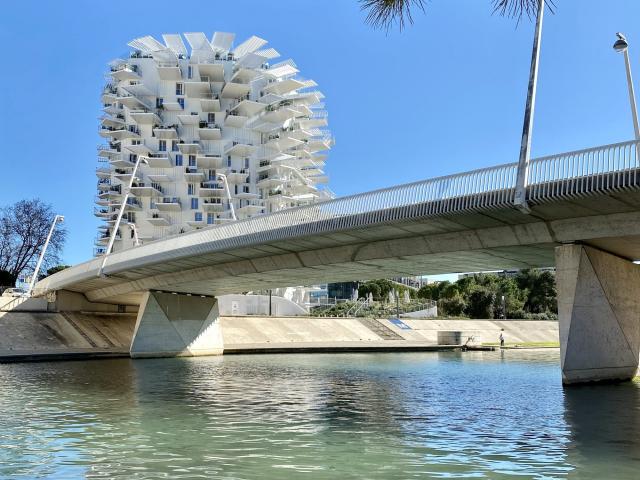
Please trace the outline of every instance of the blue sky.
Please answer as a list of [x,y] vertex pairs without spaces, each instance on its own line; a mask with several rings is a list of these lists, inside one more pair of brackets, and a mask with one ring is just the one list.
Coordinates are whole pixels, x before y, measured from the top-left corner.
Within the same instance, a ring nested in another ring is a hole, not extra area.
[[[101,114],[99,98],[108,61],[128,52],[127,41],[139,36],[194,31],[235,31],[239,40],[254,34],[264,38],[286,58],[293,57],[305,77],[315,79],[326,96],[330,127],[337,140],[326,165],[331,187],[338,196],[517,160],[534,24],[526,20],[520,23],[492,14],[489,0],[430,0],[427,15],[417,14],[415,24],[401,33],[396,29],[387,34],[366,25],[356,0],[243,0],[170,2],[165,0],[48,2],[25,0],[5,3],[0,18],[0,43],[5,46],[4,74],[0,76],[0,90],[4,93],[0,118],[1,161],[0,206],[22,198],[41,197],[66,216],[69,238],[63,259],[73,264],[91,257],[97,222],[92,214],[95,189],[96,145],[100,143],[97,117]],[[626,33],[631,45],[632,61],[640,79],[640,1],[556,0],[557,14],[546,15],[533,142],[534,156],[626,140],[633,136],[622,57],[611,49],[616,30]]]

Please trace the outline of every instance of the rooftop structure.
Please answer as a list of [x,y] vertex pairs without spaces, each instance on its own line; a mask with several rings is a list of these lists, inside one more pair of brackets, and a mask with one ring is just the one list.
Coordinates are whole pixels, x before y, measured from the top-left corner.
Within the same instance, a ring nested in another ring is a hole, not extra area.
[[332,198],[331,191],[320,186],[328,181],[323,171],[326,156],[323,152],[332,146],[331,135],[326,131],[327,115],[322,103],[323,94],[316,89],[316,82],[299,78],[297,66],[291,59],[271,64],[280,54],[272,48],[265,48],[267,41],[255,36],[233,47],[235,34],[216,32],[210,41],[203,33],[184,33],[189,49],[180,34],[164,34],[162,43],[149,35],[129,42],[133,49],[129,58],[112,60],[101,100],[104,108],[99,134],[107,141],[98,147],[97,190],[95,215],[103,220],[96,241],[96,255],[104,254],[121,208],[123,217],[115,236],[114,250],[123,250],[153,240],[209,226]]

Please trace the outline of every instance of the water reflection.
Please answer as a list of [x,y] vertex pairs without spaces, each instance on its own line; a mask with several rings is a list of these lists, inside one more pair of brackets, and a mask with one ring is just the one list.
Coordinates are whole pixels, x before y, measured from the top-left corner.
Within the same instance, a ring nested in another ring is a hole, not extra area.
[[604,478],[611,469],[607,462],[616,462],[616,478],[635,478],[640,442],[636,436],[640,389],[635,385],[561,389],[557,352],[513,352],[315,355],[234,356],[193,359],[128,360],[0,365],[0,477],[31,478],[38,476],[108,478],[300,478],[408,478],[447,477]]

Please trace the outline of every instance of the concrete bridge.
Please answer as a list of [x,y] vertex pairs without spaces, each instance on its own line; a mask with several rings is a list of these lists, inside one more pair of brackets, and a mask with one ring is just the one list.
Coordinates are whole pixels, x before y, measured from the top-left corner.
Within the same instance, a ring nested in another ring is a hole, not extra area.
[[640,266],[632,262],[640,258],[640,143],[631,141],[531,160],[526,196],[531,212],[527,215],[513,206],[517,167],[515,163],[368,192],[179,235],[109,255],[102,277],[97,275],[103,258],[92,259],[38,282],[35,295],[56,294],[57,309],[86,309],[109,305],[140,305],[131,356],[212,354],[220,351],[215,295],[286,286],[408,275],[556,266],[557,275],[563,379],[565,383],[630,378],[637,372],[640,355]]

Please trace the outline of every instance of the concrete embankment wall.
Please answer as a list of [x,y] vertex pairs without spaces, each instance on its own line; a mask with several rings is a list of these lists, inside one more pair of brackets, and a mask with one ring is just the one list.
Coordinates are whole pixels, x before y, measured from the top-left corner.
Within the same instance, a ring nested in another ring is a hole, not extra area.
[[[307,351],[315,349],[366,348],[376,349],[413,348],[437,344],[437,331],[462,331],[464,340],[469,336],[476,336],[476,342],[496,342],[503,327],[507,343],[558,342],[558,322],[531,321],[439,320],[416,320],[404,319],[401,326],[388,320],[294,317],[224,316],[220,320],[225,350],[232,354],[244,351],[293,350],[297,348]],[[128,355],[136,319],[135,314],[91,313],[85,312],[15,312],[0,312],[0,358],[5,360],[16,359],[70,357],[90,354],[98,356]]]

